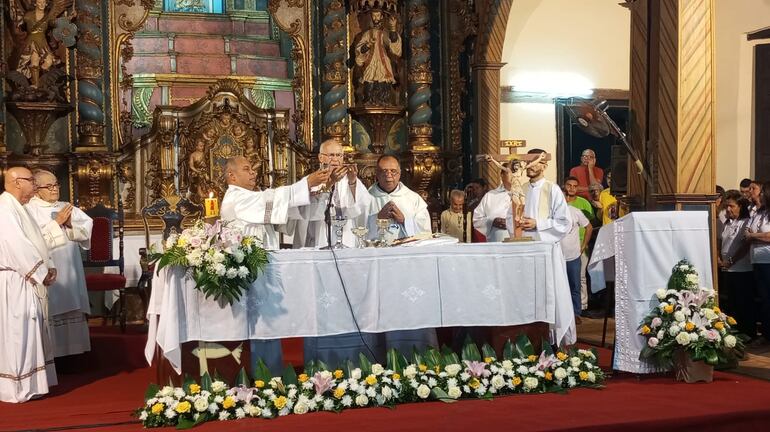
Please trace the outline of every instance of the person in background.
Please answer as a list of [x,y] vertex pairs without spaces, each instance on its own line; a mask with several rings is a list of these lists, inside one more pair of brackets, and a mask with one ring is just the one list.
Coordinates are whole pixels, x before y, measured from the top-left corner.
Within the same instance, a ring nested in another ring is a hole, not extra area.
[[760,202],[745,234],[745,239],[751,243],[750,254],[757,291],[761,299],[761,311],[758,318],[761,323],[762,334],[766,342],[770,342],[770,182],[765,182],[762,188]]
[[602,185],[604,174],[602,168],[596,166],[596,157],[595,152],[591,149],[585,149],[581,155],[581,165],[572,168],[569,173],[569,176],[578,179],[578,195],[586,199],[590,199],[590,186],[596,184]]
[[607,187],[601,191],[601,186],[592,186],[592,196],[594,196],[593,204],[596,209],[596,216],[602,220],[602,225],[608,224],[613,220],[617,219],[620,215],[617,199],[611,194],[611,172],[607,172]]
[[[485,179],[481,178],[470,181],[465,188],[466,200],[465,198],[466,206],[466,210],[472,214],[480,202],[483,197],[489,190],[488,184]],[[482,242],[486,242],[486,236],[474,228],[472,230],[472,242],[477,243]]]
[[[581,278],[581,257],[587,248],[588,240],[592,236],[593,228],[589,221],[585,216],[582,211],[573,206],[567,206],[569,211],[571,221],[571,227],[568,233],[560,241],[566,263],[568,280],[570,289],[576,324],[581,324],[582,307]],[[579,233],[581,228],[585,230],[585,235],[581,241]]]
[[508,238],[509,235],[506,224],[506,216],[511,209],[511,191],[512,181],[511,177],[507,172],[507,162],[500,171],[501,183],[497,188],[485,194],[480,203],[475,209],[473,213],[473,227],[485,236],[487,242],[500,242]]
[[749,253],[750,243],[745,239],[744,234],[750,223],[748,207],[749,203],[738,190],[729,190],[725,194],[723,199],[726,218],[721,236],[722,240],[718,262],[721,273],[721,286],[720,292],[724,291],[727,295],[727,301],[723,308],[726,312],[733,315],[737,322],[738,330],[752,339],[756,337],[756,322],[754,301],[755,297],[755,285]]
[[761,198],[762,192],[762,183],[757,180],[752,180],[750,183],[748,193],[748,198],[750,202],[750,215],[753,217],[758,209],[758,208],[762,206]]
[[715,202],[715,206],[717,213],[717,218],[716,222],[717,228],[717,240],[720,241],[721,239],[721,235],[726,219],[726,213],[725,204],[723,199],[725,194],[725,190],[722,186],[716,185],[716,192],[717,196]]
[[740,182],[739,186],[740,192],[743,196],[745,198],[750,200],[750,196],[749,189],[752,182],[752,180],[748,178],[743,178]]
[[[567,177],[564,183],[565,197],[568,205],[576,208],[582,212],[593,228],[594,212],[592,204],[587,200],[577,195],[578,181],[576,177]],[[588,256],[588,248],[584,247],[580,257],[581,261],[580,276],[581,308],[584,310],[588,308],[588,294],[586,272],[589,259]],[[579,226],[580,245],[584,244],[587,246],[590,242],[591,238],[585,239],[586,231],[585,227]]]
[[457,238],[462,242],[470,243],[472,235],[472,216],[470,212],[464,213],[465,193],[459,189],[455,189],[450,192],[450,207],[441,213],[441,232]]

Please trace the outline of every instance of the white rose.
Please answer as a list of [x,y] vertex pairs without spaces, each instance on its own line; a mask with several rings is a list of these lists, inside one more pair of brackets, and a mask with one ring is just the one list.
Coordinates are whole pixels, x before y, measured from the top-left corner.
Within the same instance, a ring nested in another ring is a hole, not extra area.
[[362,407],[367,405],[369,401],[368,397],[365,395],[361,394],[356,397],[355,402],[358,406],[362,406]]
[[393,396],[393,392],[391,388],[387,386],[383,386],[381,389],[381,393],[383,397],[387,400],[388,400]]
[[577,367],[579,366],[581,362],[580,358],[576,357],[572,357],[570,360],[570,365],[573,367]]
[[409,365],[403,370],[403,374],[405,377],[410,379],[415,377],[417,373],[417,368],[413,365]]
[[680,333],[681,330],[679,326],[675,325],[672,325],[669,329],[669,335],[674,336],[675,336]]
[[663,339],[665,336],[665,331],[661,329],[657,333],[657,339]]
[[685,316],[683,312],[681,311],[677,311],[674,313],[674,317],[677,322],[681,322],[680,323],[685,321]]
[[309,408],[305,400],[299,400],[294,406],[293,412],[300,415],[305,414],[309,411]]
[[690,333],[689,336],[691,342],[694,342],[698,340],[699,339],[699,335],[695,333]]
[[360,368],[356,368],[351,371],[351,378],[355,379],[356,380],[360,380],[361,378],[362,372]]
[[666,298],[666,290],[661,288],[656,291],[656,295],[658,299],[662,300]]
[[430,394],[430,389],[427,385],[423,384],[421,384],[417,389],[417,394],[419,398],[426,399]]
[[596,379],[596,376],[594,372],[590,372],[589,370],[588,375],[588,381],[594,383]]
[[372,374],[376,375],[380,375],[384,372],[384,368],[381,364],[377,363],[376,363],[371,366],[371,370]]
[[229,279],[233,279],[238,276],[238,270],[235,268],[228,268],[226,272],[226,277]]
[[260,407],[249,404],[244,407],[245,408],[248,415],[252,417],[258,417],[261,415],[261,411],[262,411]]
[[690,342],[690,336],[685,332],[681,332],[676,335],[676,341],[681,345],[688,345]]
[[172,396],[174,392],[174,388],[170,386],[164,386],[159,393],[161,396],[165,397]]
[[209,405],[207,400],[203,398],[196,398],[194,401],[193,405],[194,409],[198,412],[203,412],[207,410]]
[[697,274],[687,274],[685,280],[686,278],[686,281],[689,285],[694,286],[698,284],[699,280],[699,278]]
[[461,396],[462,392],[460,388],[456,386],[452,387],[449,387],[448,392],[447,391],[448,396],[454,399],[458,399]]
[[728,335],[724,337],[724,343],[727,348],[732,348],[736,346],[737,340],[735,336],[731,335]]
[[462,369],[462,367],[458,364],[449,364],[444,368],[448,375],[453,377],[457,375]]
[[500,375],[495,375],[491,380],[490,382],[493,387],[498,390],[505,386],[505,382],[504,378]]
[[652,348],[654,348],[658,345],[659,341],[659,339],[654,337],[650,337],[652,338],[648,339],[648,346]]
[[224,391],[227,387],[225,383],[217,380],[213,382],[211,386],[212,392],[217,393]]
[[530,390],[535,389],[538,385],[538,379],[534,377],[528,377],[524,379],[524,386],[525,388]]
[[506,370],[507,371],[511,371],[513,368],[513,363],[509,360],[504,360],[501,364],[502,368]]
[[717,315],[712,309],[708,308],[703,308],[702,307],[701,312],[708,320],[713,320],[717,319]]
[[555,379],[562,380],[567,377],[567,373],[565,369],[561,367],[558,367],[554,372]]

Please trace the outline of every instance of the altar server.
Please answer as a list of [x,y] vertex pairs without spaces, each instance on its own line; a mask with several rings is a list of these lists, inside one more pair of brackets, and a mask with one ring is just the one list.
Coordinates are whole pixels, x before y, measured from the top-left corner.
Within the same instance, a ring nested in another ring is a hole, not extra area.
[[[547,163],[542,156],[538,161],[527,165],[526,172],[529,182],[524,185],[526,195],[524,213],[520,221],[515,221],[524,231],[524,236],[528,236],[538,240],[553,242],[558,242],[571,230],[572,223],[567,202],[559,186],[545,179],[544,173]],[[532,149],[527,154],[545,154],[544,150]]]
[[37,193],[25,207],[38,224],[48,245],[51,256],[57,269],[57,280],[51,287],[48,298],[49,312],[56,357],[79,354],[90,350],[89,332],[86,315],[90,313],[90,309],[80,249],[90,250],[93,220],[81,210],[67,202],[59,201],[59,185],[54,174],[44,170],[38,170],[33,173],[37,184]]
[[479,204],[475,209],[473,213],[473,224],[475,229],[484,234],[487,242],[501,242],[510,236],[506,226],[506,219],[507,215],[511,210],[511,176],[507,174],[507,170],[501,170],[500,175],[501,179],[501,183],[497,188],[486,193]]
[[2,224],[0,239],[0,338],[3,342],[3,348],[0,352],[0,402],[23,402],[40,395],[48,393],[50,386],[57,384],[52,345],[47,320],[47,287],[56,281],[56,271],[39,228],[23,206],[34,196],[36,185],[32,174],[27,168],[15,167],[5,171],[4,192],[0,197],[0,220]]

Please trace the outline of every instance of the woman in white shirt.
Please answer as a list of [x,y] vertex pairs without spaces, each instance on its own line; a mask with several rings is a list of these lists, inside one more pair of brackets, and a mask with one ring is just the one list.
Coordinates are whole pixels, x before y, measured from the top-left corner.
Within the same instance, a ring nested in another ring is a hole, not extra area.
[[738,190],[728,190],[723,197],[723,205],[726,217],[721,234],[721,250],[718,259],[718,264],[722,272],[721,286],[727,295],[727,302],[722,308],[728,313],[733,315],[737,321],[739,331],[752,338],[756,337],[756,318],[754,301],[756,293],[753,271],[749,254],[750,244],[745,238],[745,233],[750,224],[749,209],[749,201],[744,198]]
[[746,239],[751,242],[751,258],[757,290],[762,301],[759,319],[762,325],[762,333],[766,341],[770,341],[770,182],[765,182],[762,186],[762,191],[760,197],[760,205],[757,209],[746,232]]

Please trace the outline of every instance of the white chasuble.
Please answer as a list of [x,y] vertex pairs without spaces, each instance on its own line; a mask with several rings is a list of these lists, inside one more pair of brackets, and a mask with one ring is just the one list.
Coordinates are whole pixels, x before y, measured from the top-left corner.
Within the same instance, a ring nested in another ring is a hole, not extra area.
[[378,233],[377,223],[377,214],[388,202],[393,201],[404,215],[404,223],[400,224],[394,223],[398,232],[396,237],[401,238],[411,236],[422,233],[431,233],[431,220],[430,215],[427,209],[427,204],[420,195],[412,191],[401,183],[390,193],[385,192],[376,183],[369,188],[369,192],[372,198],[369,205],[368,214],[368,220],[369,238],[376,238]]
[[572,225],[567,202],[560,188],[549,180],[541,179],[534,183],[528,183],[523,187],[526,194],[524,212],[523,216],[536,220],[536,230],[524,231],[524,235],[539,240],[551,242],[557,242],[568,233]]
[[509,237],[509,233],[507,229],[494,227],[493,223],[496,218],[501,218],[505,219],[511,210],[511,197],[509,192],[501,184],[499,187],[486,193],[479,204],[475,209],[473,215],[473,227],[486,236],[486,242],[500,242]]
[[[90,341],[86,316],[90,313],[90,309],[80,249],[90,250],[93,220],[77,207],[73,208],[71,215],[71,227],[62,227],[55,221],[56,215],[69,203],[63,202],[49,203],[35,196],[25,207],[38,224],[46,240],[57,271],[56,281],[49,289],[49,321],[51,325],[56,357],[79,354],[90,350]],[[58,244],[57,240],[63,235],[64,244]]]
[[50,386],[57,384],[52,348],[45,313],[47,290],[42,284],[52,264],[41,232],[24,207],[10,194],[6,192],[0,195],[0,219],[2,223],[0,239],[0,338],[3,342],[3,348],[0,352],[0,402],[24,402],[37,395],[48,393]]

